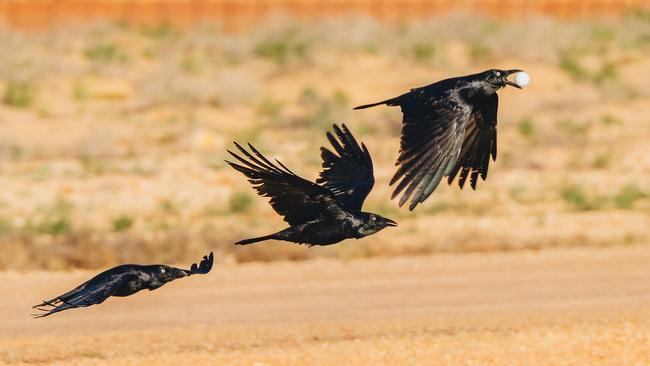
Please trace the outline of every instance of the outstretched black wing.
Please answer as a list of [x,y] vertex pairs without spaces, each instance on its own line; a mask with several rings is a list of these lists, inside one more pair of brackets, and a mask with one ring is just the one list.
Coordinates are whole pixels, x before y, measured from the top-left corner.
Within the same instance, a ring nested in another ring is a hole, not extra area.
[[190,275],[195,274],[205,274],[209,273],[213,265],[214,258],[213,256],[213,252],[210,252],[209,255],[203,256],[203,258],[198,266],[197,265],[196,263],[193,263],[190,268],[189,273]]
[[403,114],[403,121],[400,154],[396,163],[399,167],[389,184],[393,185],[399,181],[393,193],[392,198],[402,193],[399,203],[400,207],[411,198],[409,209],[412,210],[433,192],[443,177],[449,175],[456,164],[464,138],[465,130],[471,110],[469,106],[458,101],[453,94],[453,89],[448,89],[442,92],[434,94],[417,89],[400,97],[397,101],[401,107]]
[[316,182],[321,183],[330,190],[345,209],[351,211],[360,211],[364,201],[374,185],[373,164],[369,152],[362,142],[361,147],[344,123],[341,128],[335,124],[333,128],[338,140],[328,131],[327,136],[336,153],[322,146],[321,153],[323,170]]
[[119,272],[111,274],[112,269],[97,276],[81,285],[69,292],[48,301],[44,301],[40,304],[33,306],[34,309],[41,311],[41,313],[31,314],[35,318],[41,318],[64,310],[81,307],[85,307],[102,303],[109,297],[116,293],[119,289],[130,281],[136,279],[137,275],[131,272]]
[[471,187],[475,189],[479,175],[484,181],[487,177],[490,158],[491,154],[492,160],[496,160],[497,148],[497,134],[496,129],[497,123],[498,95],[495,93],[476,106],[471,115],[465,133],[465,137],[457,163],[449,175],[448,182],[450,185],[460,170],[460,175],[458,181],[461,190],[469,174],[471,183]]
[[238,160],[241,164],[225,161],[231,166],[245,175],[257,191],[259,195],[271,198],[270,203],[276,212],[284,217],[285,221],[292,225],[299,225],[315,219],[326,217],[338,217],[343,213],[334,196],[328,189],[298,176],[276,160],[277,165],[266,158],[248,143],[253,155],[238,144],[234,144],[245,157],[244,158],[232,152],[228,151],[234,158]]

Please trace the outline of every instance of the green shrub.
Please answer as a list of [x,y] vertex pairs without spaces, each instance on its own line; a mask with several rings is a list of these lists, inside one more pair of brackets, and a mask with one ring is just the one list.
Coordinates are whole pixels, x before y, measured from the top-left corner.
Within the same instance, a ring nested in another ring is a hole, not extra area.
[[179,212],[179,208],[178,208],[176,203],[171,199],[163,199],[159,201],[159,208],[167,214],[169,214],[173,215],[178,213]]
[[68,234],[72,232],[72,226],[70,218],[68,216],[50,215],[52,216],[47,216],[40,221],[35,223],[31,222],[28,224],[28,228],[33,232],[37,234],[47,234],[56,236]]
[[319,96],[318,93],[314,87],[310,86],[305,86],[301,91],[300,97],[299,98],[299,102],[302,104],[306,104],[311,103],[317,100]]
[[287,62],[289,55],[289,47],[286,42],[278,41],[263,41],[256,46],[255,50],[255,54],[261,57],[270,59],[278,63],[283,63]]
[[556,126],[560,130],[565,133],[568,137],[576,139],[583,139],[586,137],[589,130],[589,126],[585,124],[581,124],[572,120],[566,119],[558,122]]
[[419,62],[425,62],[430,60],[435,54],[435,50],[434,46],[428,43],[415,43],[412,48],[412,51],[414,59]]
[[251,208],[253,204],[253,200],[251,196],[244,192],[237,192],[231,196],[229,202],[229,207],[231,212],[236,213],[243,213],[248,212]]
[[581,187],[574,185],[569,185],[562,188],[561,193],[561,197],[571,206],[575,209],[581,211],[586,211],[598,209],[602,206],[602,200],[588,197]]
[[536,128],[534,122],[531,118],[525,118],[519,122],[517,127],[518,131],[522,136],[527,137],[531,137],[534,135]]
[[21,82],[9,81],[6,86],[3,97],[3,103],[17,108],[26,108],[30,107],[33,103],[35,95],[35,89],[31,83],[25,82]]
[[618,118],[609,114],[606,114],[601,117],[601,123],[605,126],[609,126],[618,125],[622,123],[622,121]]
[[619,72],[617,66],[611,63],[605,63],[593,76],[593,81],[597,84],[602,84],[602,83],[614,80],[618,77]]
[[366,54],[375,56],[378,55],[379,55],[380,51],[379,47],[376,44],[372,43],[367,43],[363,48],[363,50]]
[[601,153],[596,156],[593,161],[592,164],[593,167],[598,169],[602,169],[606,168],[610,166],[613,159],[612,154],[608,153]]
[[197,58],[190,55],[184,56],[180,63],[180,67],[185,73],[190,74],[197,74],[201,72],[201,65],[198,59]]
[[0,217],[0,234],[6,234],[10,232],[11,228],[9,221],[2,217]]
[[75,100],[80,101],[85,101],[89,99],[90,95],[89,91],[87,87],[83,82],[80,81],[75,83],[73,91],[73,96]]
[[647,196],[637,185],[630,184],[622,187],[618,194],[614,198],[614,202],[617,208],[624,209],[628,209],[633,208],[636,201]]
[[264,40],[257,45],[254,50],[255,55],[260,57],[269,59],[278,64],[286,64],[292,57],[301,58],[306,56],[308,49],[308,43],[296,41],[289,39],[279,39],[275,40],[271,39],[272,40]]
[[131,228],[132,227],[134,222],[132,218],[128,216],[124,215],[123,215],[114,219],[112,223],[113,230],[117,232],[125,231]]
[[100,62],[113,62],[118,61],[123,62],[127,61],[127,57],[118,47],[118,46],[112,43],[100,43],[86,47],[84,51],[85,56],[90,60]]
[[28,229],[38,234],[63,235],[68,234],[72,232],[72,225],[70,217],[73,207],[71,203],[62,198],[58,198],[49,206],[43,207],[38,210],[42,216],[39,221],[34,222],[30,220],[27,226]]
[[161,24],[153,26],[145,26],[141,28],[141,34],[147,37],[157,40],[162,40],[172,38],[178,36],[179,32],[173,27],[169,24]]
[[473,42],[470,46],[470,58],[475,62],[479,62],[484,61],[491,56],[491,52],[489,48],[482,44],[482,42]]
[[560,68],[572,76],[575,80],[582,81],[589,79],[589,74],[587,70],[583,68],[576,58],[576,57],[570,54],[565,54],[561,57],[560,64]]
[[277,118],[281,113],[284,106],[284,102],[274,100],[269,98],[265,98],[258,106],[257,109],[258,115],[271,118]]

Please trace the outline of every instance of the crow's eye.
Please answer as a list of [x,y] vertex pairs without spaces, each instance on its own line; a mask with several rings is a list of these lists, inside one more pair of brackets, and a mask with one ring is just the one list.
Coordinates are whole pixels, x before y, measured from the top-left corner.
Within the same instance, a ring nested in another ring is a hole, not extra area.
[[496,76],[498,77],[502,75],[501,74],[500,72],[496,72]]
[[372,218],[371,216],[371,220],[373,221],[376,221],[377,219],[377,218],[373,216]]
[[165,273],[166,272],[164,268],[161,268],[160,271],[161,273]]

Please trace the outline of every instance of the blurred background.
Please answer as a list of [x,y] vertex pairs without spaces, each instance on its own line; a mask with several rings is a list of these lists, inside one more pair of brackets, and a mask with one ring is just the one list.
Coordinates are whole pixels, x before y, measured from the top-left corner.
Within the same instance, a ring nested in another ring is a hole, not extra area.
[[[0,269],[42,269],[101,268],[121,263],[190,262],[212,249],[221,262],[300,260],[315,257],[352,258],[454,252],[496,251],[576,246],[616,246],[648,243],[650,216],[650,10],[648,1],[583,0],[345,1],[285,0],[2,0],[0,10]],[[507,89],[500,93],[498,161],[490,166],[490,177],[474,191],[443,185],[413,213],[391,201],[388,184],[398,151],[401,113],[396,107],[353,112],[353,106],[390,97],[443,78],[478,72],[490,68],[524,68],[531,76],[531,84],[523,90]],[[369,148],[375,163],[376,185],[364,208],[396,220],[401,226],[364,239],[318,249],[276,242],[244,247],[231,245],[237,240],[278,230],[286,225],[240,175],[223,164],[233,140],[252,143],[306,178],[314,179],[320,169],[319,146],[326,144],[325,133],[333,122],[345,122]]]

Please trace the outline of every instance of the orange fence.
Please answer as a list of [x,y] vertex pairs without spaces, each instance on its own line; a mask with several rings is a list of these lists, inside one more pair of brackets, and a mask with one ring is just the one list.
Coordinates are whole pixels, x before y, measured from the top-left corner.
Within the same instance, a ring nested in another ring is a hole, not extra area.
[[184,26],[200,21],[217,21],[229,29],[242,29],[250,26],[269,14],[275,12],[310,18],[315,18],[350,13],[361,13],[370,15],[382,20],[390,21],[408,18],[427,17],[457,11],[479,12],[505,18],[518,18],[533,14],[542,14],[559,17],[582,17],[620,14],[628,9],[650,9],[650,0],[407,0],[403,1],[391,0],[177,0],[0,0],[0,21],[14,28],[25,29],[37,29],[101,19],[139,24],[168,23],[173,25]]

